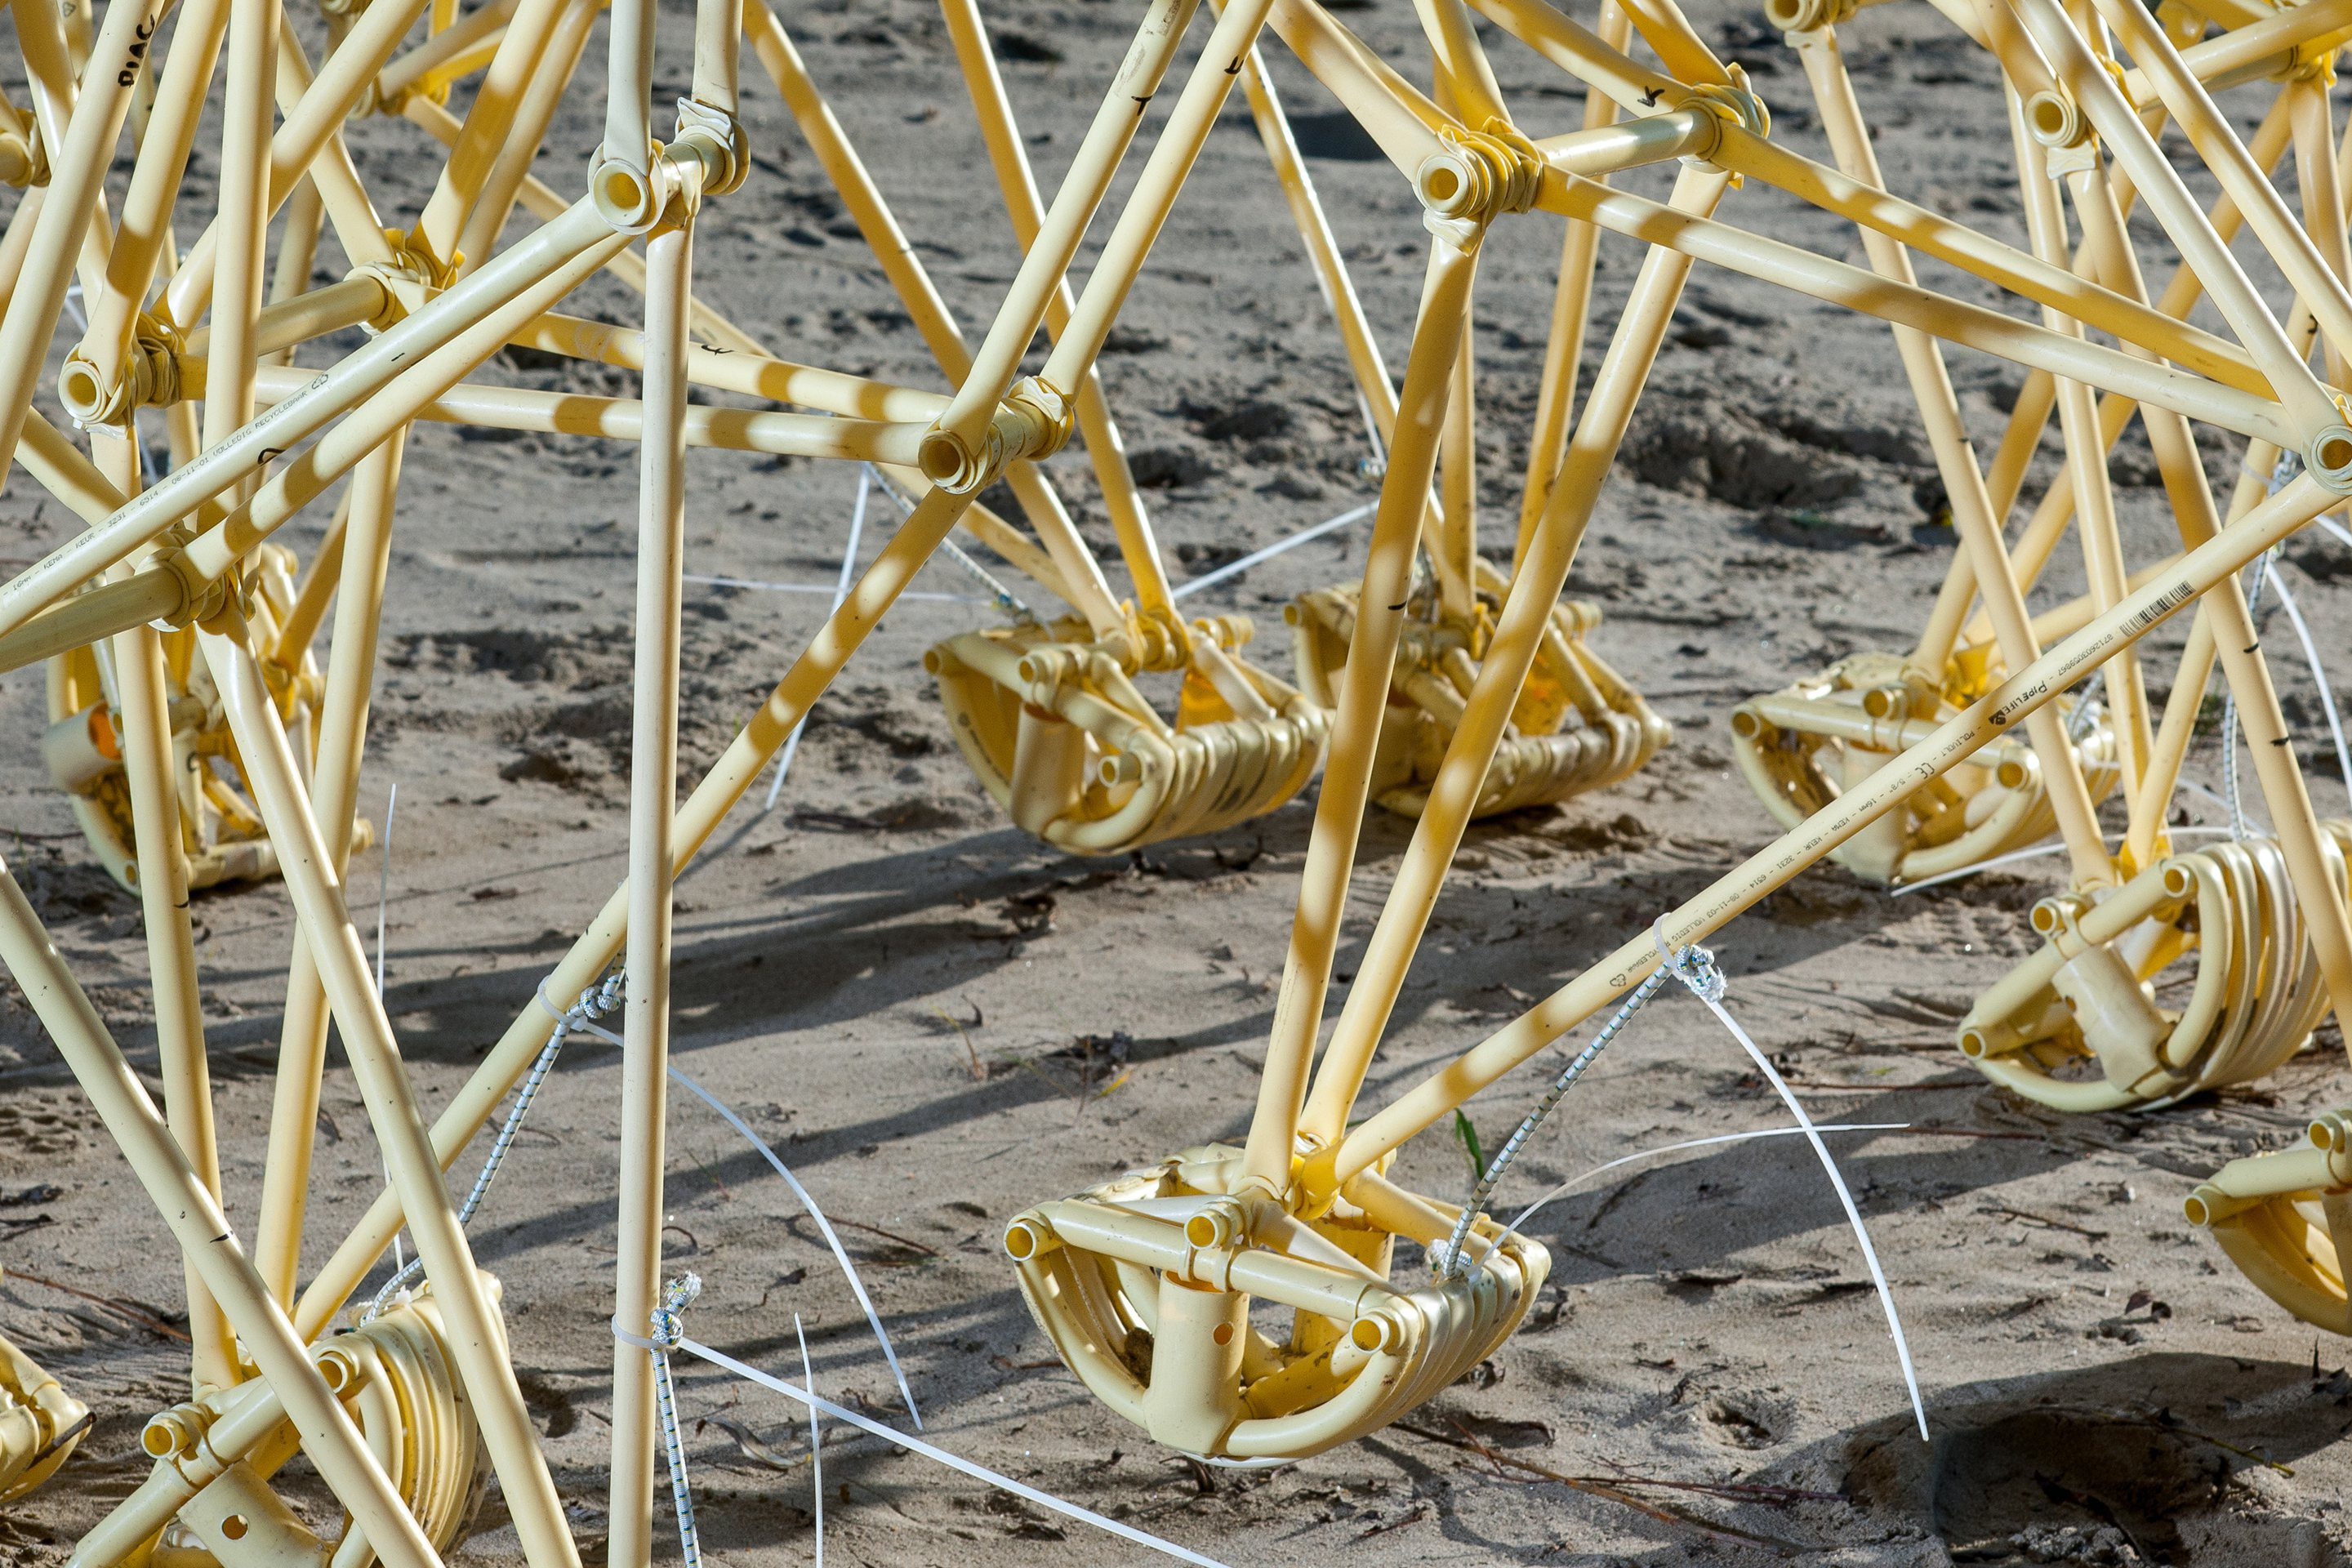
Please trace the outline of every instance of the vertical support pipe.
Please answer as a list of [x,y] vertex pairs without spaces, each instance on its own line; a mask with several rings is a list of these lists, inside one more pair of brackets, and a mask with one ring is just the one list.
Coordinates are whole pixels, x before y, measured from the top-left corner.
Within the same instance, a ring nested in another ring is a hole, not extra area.
[[[664,1159],[682,580],[687,330],[691,267],[691,226],[682,223],[657,230],[647,241],[645,363],[631,789],[625,1011],[614,1322],[642,1335],[658,1301]],[[608,1561],[612,1568],[643,1568],[650,1557],[656,1412],[653,1364],[643,1348],[614,1341]]]
[[[160,1068],[170,1130],[197,1176],[217,1202],[221,1184],[189,896],[161,637],[152,626],[142,626],[112,638],[118,724],[133,818],[137,879],[147,942]],[[199,1392],[226,1389],[242,1381],[230,1329],[192,1258],[185,1265],[193,1380]],[[133,442],[110,431],[93,433],[93,455],[110,479],[126,494],[136,493],[140,458]]]
[[1245,1149],[1244,1177],[1277,1195],[1288,1186],[1299,1113],[1324,1011],[1380,732],[1384,718],[1417,549],[1475,264],[1475,246],[1465,250],[1443,237],[1433,238],[1420,311],[1407,363],[1394,440],[1368,549],[1350,642],[1255,1108]]
[[[404,430],[362,459],[352,480],[331,648],[326,673],[313,790],[320,830],[339,880],[347,868],[359,773],[365,739]],[[289,968],[268,1152],[257,1228],[257,1267],[277,1299],[289,1305],[294,1301],[330,1018],[308,932],[298,921]]]

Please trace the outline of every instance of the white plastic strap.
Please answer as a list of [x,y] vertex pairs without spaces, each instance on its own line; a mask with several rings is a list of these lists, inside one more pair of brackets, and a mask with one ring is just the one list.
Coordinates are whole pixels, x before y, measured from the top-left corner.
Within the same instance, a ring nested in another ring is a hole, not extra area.
[[1276,543],[1171,588],[1171,599],[1181,599],[1233,577],[1266,560],[1336,531],[1373,513],[1378,502],[1367,503],[1294,534]]
[[[1768,1138],[1802,1135],[1806,1130],[1801,1127],[1780,1127],[1733,1132],[1687,1140],[1616,1158],[1559,1184],[1514,1217],[1506,1228],[1509,1231],[1524,1234],[1524,1226],[1539,1210],[1584,1183],[1620,1167],[1693,1149]],[[1819,1133],[1906,1130],[1910,1123],[1886,1123],[1883,1124],[1823,1124],[1812,1129]]]
[[[1068,1502],[891,1427],[762,1372],[688,1337],[681,1337],[676,1349],[803,1404],[806,1407],[1042,1507],[1200,1568],[1227,1568],[1226,1564],[1117,1521]],[[651,1347],[651,1342],[624,1331],[616,1323],[614,1332],[625,1342]]]
[[1690,947],[1669,951],[1663,933],[1661,921],[1653,925],[1653,935],[1664,961],[1728,1030],[1778,1094],[1811,1146],[1837,1194],[1864,1258],[1882,1304],[1923,1441],[1930,1438],[1923,1402],[1899,1315],[1879,1259],[1848,1186],[1818,1129],[1769,1060],[1721,1003],[1726,980],[1704,949]]
[[2273,572],[2273,584],[2281,607],[2286,613],[2297,636],[2318,691],[2320,704],[2327,722],[2338,761],[2340,777],[2348,795],[2352,795],[2352,748],[2347,747],[2346,733],[2313,635],[2283,577]]

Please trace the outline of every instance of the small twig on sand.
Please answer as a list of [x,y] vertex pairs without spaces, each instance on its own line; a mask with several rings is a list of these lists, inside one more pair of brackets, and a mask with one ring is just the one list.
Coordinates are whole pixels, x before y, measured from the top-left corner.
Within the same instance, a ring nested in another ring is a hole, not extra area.
[[[1785,1551],[1810,1550],[1799,1543],[1718,1523],[1646,1501],[1623,1489],[1626,1486],[1660,1484],[1629,1477],[1612,1479],[1572,1476],[1500,1453],[1474,1437],[1451,1436],[1400,1421],[1392,1428],[1433,1442],[1481,1456],[1494,1464],[1621,1504],[1664,1523],[1685,1526],[1722,1540],[1733,1540]],[[1695,1489],[1709,1489],[1696,1483],[1682,1483]]]
[[173,1327],[151,1312],[125,1300],[100,1296],[12,1267],[5,1278],[41,1286],[96,1305],[142,1327],[184,1343],[192,1343],[189,1334]]
[[877,1236],[912,1248],[929,1257],[937,1258],[940,1256],[937,1249],[920,1242],[865,1223],[835,1215],[832,1222],[837,1226],[846,1226]]
[[1981,1206],[1979,1212],[2000,1215],[2053,1228],[2062,1229],[2095,1240],[2108,1239],[2110,1233],[2084,1226],[2053,1217],[1997,1203],[1990,1203]]
[[[986,1082],[988,1073],[963,1023],[935,1005],[930,1010],[952,1029],[966,1049],[971,1076],[975,1082]],[[979,1017],[979,1010],[975,1005],[975,1025]]]

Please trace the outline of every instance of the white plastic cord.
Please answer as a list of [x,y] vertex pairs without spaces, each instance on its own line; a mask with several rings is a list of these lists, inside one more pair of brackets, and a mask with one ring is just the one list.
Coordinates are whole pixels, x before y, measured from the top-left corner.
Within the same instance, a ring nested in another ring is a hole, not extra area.
[[1275,543],[1206,574],[1190,579],[1170,590],[1171,599],[1181,599],[1233,577],[1265,561],[1334,531],[1374,512],[1378,503],[1370,501],[1293,534]]
[[[818,1410],[813,1402],[809,1407],[813,1509],[815,1543],[814,1568],[822,1568],[824,1558],[824,1490],[821,1453],[821,1433]],[[793,1318],[796,1339],[803,1365],[804,1385],[814,1393],[814,1376],[800,1315],[795,1311]]]
[[766,1160],[793,1192],[834,1253],[877,1338],[912,1422],[919,1431],[923,1423],[892,1344],[862,1281],[824,1214],[792,1171],[731,1108],[673,1066],[668,1068],[669,1077],[704,1100],[750,1142]]
[[2352,531],[2325,516],[2313,519],[2317,526],[2348,547],[2352,547]]
[[[2223,755],[2223,801],[2237,837],[2248,837],[2238,769],[2239,713],[2234,690],[2226,693],[2221,723]],[[2255,627],[2259,644],[2259,608],[2265,585],[2272,576],[2274,561],[2280,547],[2274,546],[2253,563],[2252,584],[2245,597],[2249,620]]]
[[[837,611],[853,585],[866,515],[873,482],[873,470],[870,464],[862,465],[844,555],[832,596],[832,609]],[[779,757],[774,775],[766,795],[763,810],[774,809],[805,729],[808,715],[804,712],[787,738]]]
[[1836,1163],[1805,1110],[1767,1057],[1721,1003],[1728,983],[1708,951],[1694,943],[1671,951],[1664,939],[1662,920],[1651,928],[1663,962],[1701,1000],[1731,1034],[1780,1097],[1812,1148],[1837,1194],[1866,1262],[1883,1308],[1923,1441],[1930,1438],[1924,1406],[1907,1343],[1892,1292],[1858,1208]]
[[2352,798],[2352,747],[2347,747],[2346,732],[2313,636],[2283,576],[2273,574],[2275,591],[2281,608],[2285,612],[2296,634],[2315,681],[2337,756],[2340,779],[2347,792],[2347,798]]
[[[818,1396],[807,1389],[772,1376],[682,1334],[675,1348],[799,1403],[804,1406],[1042,1507],[1199,1568],[1228,1568],[1224,1563],[1117,1521],[1068,1502]],[[650,1347],[650,1342],[625,1331],[616,1323],[613,1331],[625,1342]]]
[[[990,591],[987,601],[1018,623],[1042,624],[1033,609],[950,537],[942,537],[939,545],[950,560]],[[866,475],[896,506],[903,517],[911,518],[917,503],[893,485],[878,466],[869,461],[863,465]]]
[[[1687,1140],[1616,1158],[1559,1184],[1515,1216],[1506,1227],[1507,1231],[1523,1234],[1525,1226],[1540,1210],[1584,1183],[1620,1167],[1684,1151],[1759,1139],[1803,1135],[1803,1127],[1780,1127],[1726,1133]],[[1882,1124],[1824,1124],[1812,1129],[1819,1133],[1907,1130],[1909,1123],[1885,1123]]]
[[[759,1152],[789,1186],[821,1233],[867,1320],[917,1429],[922,1426],[921,1417],[888,1335],[851,1259],[816,1201],[773,1150],[729,1106],[672,1064],[667,1068],[667,1076],[711,1107]],[[616,1047],[625,1047],[622,1037],[583,1016],[578,1007],[570,1015],[558,1012],[545,995],[543,984],[539,992],[540,1004],[561,1020],[569,1020],[573,1032],[584,1033]]]

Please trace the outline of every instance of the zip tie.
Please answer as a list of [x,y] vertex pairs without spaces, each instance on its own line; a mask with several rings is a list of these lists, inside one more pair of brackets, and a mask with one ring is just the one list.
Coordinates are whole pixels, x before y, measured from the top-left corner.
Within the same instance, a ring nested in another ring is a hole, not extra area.
[[[845,552],[832,596],[832,612],[837,612],[853,585],[866,511],[874,477],[872,464],[862,465]],[[774,809],[809,719],[805,710],[786,739],[763,805],[763,811]]]
[[[1780,1127],[1726,1133],[1684,1141],[1616,1158],[1559,1184],[1513,1218],[1506,1228],[1507,1232],[1523,1233],[1524,1226],[1538,1212],[1583,1182],[1624,1165],[1691,1149],[1768,1138],[1801,1135],[1806,1130],[1801,1127]],[[1825,1124],[1815,1127],[1815,1132],[1831,1132],[1906,1130],[1911,1123],[1873,1123],[1869,1124]]]
[[2274,574],[2276,593],[2281,608],[2285,612],[2295,632],[2315,680],[2336,753],[2341,782],[2345,784],[2348,796],[2352,796],[2352,747],[2347,747],[2345,731],[2312,633],[2283,577]]
[[[812,1480],[815,1544],[815,1568],[822,1568],[824,1557],[824,1490],[821,1457],[821,1434],[817,1409],[813,1403],[809,1408]],[[814,1393],[814,1377],[800,1314],[794,1312],[794,1326],[803,1373],[803,1384]]]
[[1562,1070],[1545,1097],[1525,1119],[1481,1175],[1460,1210],[1453,1233],[1441,1252],[1432,1252],[1431,1271],[1442,1280],[1459,1279],[1466,1270],[1466,1244],[1477,1215],[1517,1153],[1570,1089],[1638,1011],[1664,984],[1667,974],[1663,968],[1644,978],[1582,1050]]
[[[1042,621],[1030,607],[950,537],[941,537],[940,545],[949,557],[990,591],[989,602],[1017,622],[1043,626]],[[912,516],[916,503],[892,486],[877,465],[869,461],[863,465],[866,473],[897,506],[903,516]]]
[[1766,1056],[1721,1004],[1728,983],[1709,951],[1694,943],[1670,951],[1663,934],[1663,915],[1652,926],[1653,939],[1665,964],[1732,1034],[1783,1101],[1811,1146],[1835,1190],[1863,1252],[1883,1307],[1923,1441],[1929,1439],[1927,1419],[1906,1341],[1888,1282],[1846,1182],[1806,1111]]
[[1173,587],[1171,592],[1171,599],[1181,599],[1226,580],[1266,560],[1326,535],[1360,520],[1377,510],[1377,501],[1364,504],[1291,535],[1265,548]]
[[661,1306],[651,1313],[651,1342],[659,1415],[686,1568],[700,1568],[699,1542],[687,1472],[683,1436],[678,1418],[668,1352],[683,1337],[681,1312],[701,1293],[701,1280],[690,1270],[667,1286]]
[[[1227,1564],[1106,1516],[1068,1502],[813,1394],[810,1390],[772,1376],[682,1334],[674,1348],[802,1404],[812,1411],[847,1424],[916,1454],[1045,1508],[1200,1568],[1228,1568]],[[626,1332],[615,1322],[613,1332],[625,1342],[649,1345],[649,1342]]]
[[396,780],[391,786],[388,795],[380,869],[379,914],[376,936],[375,982],[378,1000],[382,1002],[385,981],[385,938],[388,904],[389,863],[398,785]]

